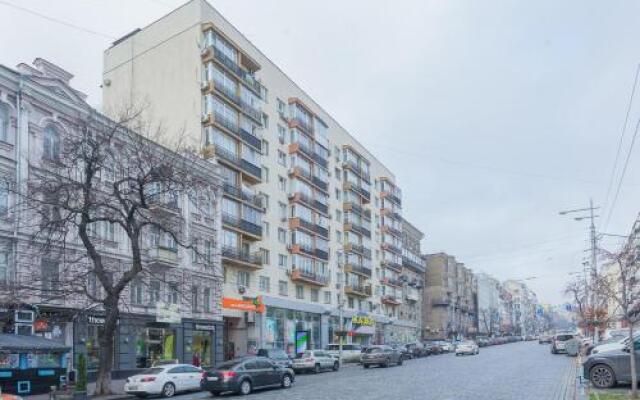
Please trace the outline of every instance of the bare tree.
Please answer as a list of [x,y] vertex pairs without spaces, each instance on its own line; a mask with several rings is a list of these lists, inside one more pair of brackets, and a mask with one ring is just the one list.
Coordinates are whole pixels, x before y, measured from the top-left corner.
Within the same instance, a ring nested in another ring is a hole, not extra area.
[[[181,199],[188,198],[189,205],[196,204],[204,214],[216,209],[213,205],[218,199],[219,182],[215,181],[215,166],[205,161],[194,152],[183,148],[168,150],[150,139],[159,139],[160,132],[140,119],[140,113],[129,108],[116,122],[95,114],[75,120],[75,130],[68,133],[57,142],[44,143],[49,157],[42,166],[31,171],[27,182],[19,183],[16,190],[22,215],[29,215],[32,234],[30,242],[51,259],[61,262],[62,269],[50,273],[28,273],[19,280],[21,292],[52,299],[74,299],[81,303],[98,305],[105,313],[104,329],[100,331],[98,339],[100,348],[96,388],[96,395],[109,394],[117,323],[124,303],[123,295],[133,281],[141,276],[156,274],[148,265],[150,245],[163,245],[176,251],[178,247],[190,249],[210,265],[213,256],[199,244],[198,239],[184,223],[185,216],[180,207]],[[125,262],[103,252],[105,238],[96,232],[98,227],[108,230],[120,229],[126,238],[128,258]],[[212,233],[210,238],[199,238],[215,241]]]
[[611,252],[601,249],[611,261],[610,268],[599,272],[594,284],[603,302],[612,302],[619,309],[619,315],[628,328],[628,338],[629,342],[626,349],[630,354],[630,367],[632,382],[632,398],[638,398],[637,375],[637,368],[635,355],[634,326],[640,311],[640,304],[637,299],[640,294],[640,282],[639,278],[640,266],[636,247],[630,239],[619,252]]

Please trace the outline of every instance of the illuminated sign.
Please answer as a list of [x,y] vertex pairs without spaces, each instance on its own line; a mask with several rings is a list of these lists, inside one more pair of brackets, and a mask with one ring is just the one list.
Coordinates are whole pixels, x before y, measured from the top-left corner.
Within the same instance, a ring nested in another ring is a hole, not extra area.
[[301,353],[309,349],[309,331],[297,331],[295,332],[296,354],[297,354]]
[[374,326],[376,321],[372,318],[368,316],[359,316],[357,315],[352,317],[352,324],[364,326]]
[[252,311],[260,313],[264,313],[266,309],[261,296],[259,296],[252,300],[244,300],[225,297],[222,298],[222,308],[241,310],[242,311]]

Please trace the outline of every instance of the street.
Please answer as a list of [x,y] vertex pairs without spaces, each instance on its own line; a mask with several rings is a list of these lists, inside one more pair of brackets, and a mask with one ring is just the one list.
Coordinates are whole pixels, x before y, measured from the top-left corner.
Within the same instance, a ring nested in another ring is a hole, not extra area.
[[[540,345],[536,342],[520,342],[482,348],[479,355],[456,357],[453,353],[407,361],[399,367],[363,369],[359,366],[348,366],[337,372],[325,372],[318,375],[306,374],[298,375],[292,389],[287,390],[277,389],[258,391],[249,397],[264,399],[299,399],[316,400],[361,399],[372,400],[378,399],[491,400],[535,399],[554,400],[569,399],[565,395],[573,381],[573,363],[576,359],[561,355],[551,355],[548,345]],[[197,399],[212,397],[208,392],[175,396],[180,399]],[[223,397],[232,398],[237,396],[228,395]]]

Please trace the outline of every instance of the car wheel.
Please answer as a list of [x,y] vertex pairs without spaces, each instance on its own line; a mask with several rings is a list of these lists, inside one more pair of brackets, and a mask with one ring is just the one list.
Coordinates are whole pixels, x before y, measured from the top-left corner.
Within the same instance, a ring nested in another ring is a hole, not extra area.
[[246,395],[250,394],[252,390],[252,386],[250,381],[245,379],[240,383],[239,392],[242,395]]
[[370,366],[369,364],[363,364],[363,367],[367,369],[371,367]]
[[283,377],[282,382],[282,388],[289,389],[287,388],[291,388],[292,384],[292,379],[290,375],[289,374],[285,374]]
[[591,383],[598,388],[604,389],[613,387],[616,382],[615,376],[613,370],[608,366],[603,364],[599,364],[591,368],[589,375]]
[[338,371],[339,369],[339,363],[337,360],[335,363],[334,361],[333,367],[333,371]]
[[388,368],[390,364],[389,360],[387,359],[383,365],[384,368]]
[[165,397],[173,397],[175,394],[175,386],[174,384],[169,382],[164,385],[162,389],[162,396]]
[[316,364],[314,368],[314,373],[317,374],[321,372],[321,369],[320,364]]

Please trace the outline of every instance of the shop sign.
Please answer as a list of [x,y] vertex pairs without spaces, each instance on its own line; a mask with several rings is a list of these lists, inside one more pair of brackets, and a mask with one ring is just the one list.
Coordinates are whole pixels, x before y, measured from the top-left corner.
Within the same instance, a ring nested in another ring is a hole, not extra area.
[[37,319],[34,323],[34,331],[37,332],[48,332],[50,329],[48,321],[44,319]]
[[296,331],[295,334],[296,354],[300,354],[309,349],[309,340],[310,332],[308,331]]
[[365,326],[374,326],[376,321],[372,318],[373,317],[356,315],[352,317],[352,324],[356,325]]
[[179,312],[178,304],[167,304],[163,302],[158,302],[156,305],[156,322],[166,323],[173,324],[177,324],[181,323],[181,316]]
[[195,330],[206,331],[213,331],[215,330],[215,326],[213,325],[207,325],[195,324]]
[[266,308],[262,300],[262,296],[259,296],[252,300],[244,300],[225,297],[222,298],[222,306],[223,308],[239,310],[244,311],[252,311],[260,313],[265,313]]
[[89,324],[98,325],[104,325],[106,321],[105,317],[95,316],[90,315],[86,317]]

